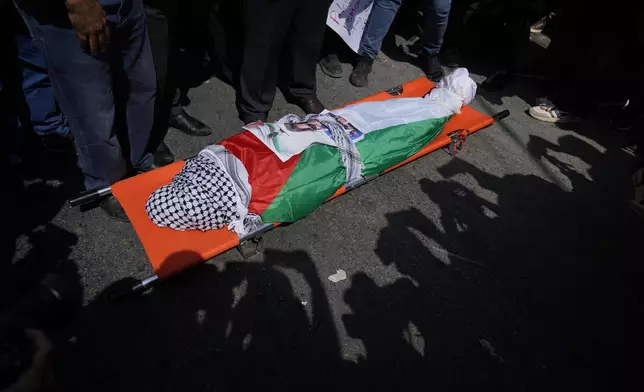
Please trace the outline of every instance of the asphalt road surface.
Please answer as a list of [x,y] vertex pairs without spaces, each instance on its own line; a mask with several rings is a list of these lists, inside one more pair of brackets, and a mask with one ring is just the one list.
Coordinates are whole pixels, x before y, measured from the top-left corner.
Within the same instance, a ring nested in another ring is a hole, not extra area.
[[[620,136],[599,121],[589,120],[569,131],[530,119],[525,112],[539,92],[538,82],[520,80],[497,95],[481,91],[472,106],[489,115],[508,108],[511,117],[468,138],[464,151],[454,158],[440,150],[324,205],[305,219],[265,234],[263,255],[246,262],[234,251],[167,281],[145,295],[114,303],[106,301],[112,291],[152,273],[143,249],[130,225],[111,221],[98,209],[82,213],[64,204],[73,191],[56,181],[57,173],[29,177],[9,216],[13,259],[39,271],[54,267],[77,275],[85,306],[60,343],[59,378],[66,391],[388,390],[459,391],[489,390],[530,391],[576,390],[605,387],[620,391],[641,342],[641,275],[643,222],[627,207],[634,158],[621,150]],[[196,138],[171,130],[166,141],[180,159],[239,131],[232,88],[214,78],[189,92],[189,111],[215,129],[210,137]],[[347,81],[352,66],[345,65],[345,79],[333,80],[318,72],[319,97],[331,108],[420,77],[419,68],[383,57],[376,62],[368,89],[353,88]],[[299,110],[278,95],[270,119]],[[341,268],[348,277],[334,284],[327,278]]]

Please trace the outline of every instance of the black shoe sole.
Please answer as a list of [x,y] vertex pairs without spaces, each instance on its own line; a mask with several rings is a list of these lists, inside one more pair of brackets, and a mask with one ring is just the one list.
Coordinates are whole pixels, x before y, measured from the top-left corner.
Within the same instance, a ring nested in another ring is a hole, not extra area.
[[323,73],[328,76],[332,78],[338,79],[343,77],[344,76],[342,71],[340,71],[336,73],[330,70],[321,63],[319,63],[320,68]]

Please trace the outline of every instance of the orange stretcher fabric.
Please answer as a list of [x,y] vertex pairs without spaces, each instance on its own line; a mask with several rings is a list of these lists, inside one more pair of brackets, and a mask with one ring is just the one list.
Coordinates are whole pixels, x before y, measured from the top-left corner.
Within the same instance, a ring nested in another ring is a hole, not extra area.
[[[204,232],[198,231],[178,231],[168,228],[161,228],[154,225],[148,217],[145,208],[148,197],[158,188],[169,183],[183,166],[184,161],[177,161],[171,165],[118,182],[112,186],[112,191],[125,210],[148,256],[155,273],[162,278],[173,275],[189,267],[201,263],[240,244],[238,236],[227,229],[213,230]],[[392,170],[427,154],[448,144],[450,140],[447,134],[457,129],[468,129],[471,133],[493,124],[493,119],[468,107],[464,107],[462,113],[453,117],[439,136],[417,154],[387,171]],[[427,79],[421,78],[404,84],[402,94],[394,97],[385,91],[355,102],[381,101],[393,98],[418,97],[425,95],[434,85]],[[332,198],[346,192],[342,187]]]

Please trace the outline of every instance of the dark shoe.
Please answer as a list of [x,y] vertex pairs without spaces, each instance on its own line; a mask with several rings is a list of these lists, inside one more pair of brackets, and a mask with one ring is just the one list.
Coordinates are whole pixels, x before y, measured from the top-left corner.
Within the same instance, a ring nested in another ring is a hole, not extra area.
[[268,115],[266,114],[261,115],[257,114],[241,114],[240,112],[239,117],[240,120],[244,126],[252,123],[259,122],[266,122],[267,120]]
[[421,68],[425,73],[428,79],[434,82],[439,82],[445,74],[439,61],[438,55],[427,55],[420,58],[421,64]]
[[368,76],[371,72],[373,63],[374,60],[366,56],[362,56],[355,67],[349,78],[351,84],[357,87],[363,87],[367,85],[368,81]]
[[[439,55],[441,64],[445,65],[446,67],[453,68],[458,68],[460,63],[460,54],[457,48],[453,46],[444,46],[441,50]],[[414,44],[409,47],[409,53],[414,55],[422,59],[425,55],[423,41],[419,38]]]
[[161,166],[156,163],[156,159],[155,162],[147,166],[143,167],[137,167],[135,170],[137,175],[140,174],[149,172],[157,169],[161,167]]
[[106,212],[108,216],[114,220],[121,222],[129,222],[129,218],[120,204],[116,198],[112,194],[101,201],[99,205],[101,209],[102,209]]
[[186,134],[194,136],[207,136],[212,133],[211,129],[205,124],[199,120],[191,116],[183,110],[178,114],[171,116],[169,120],[169,126],[178,130]]
[[320,113],[325,110],[325,106],[320,102],[316,95],[309,99],[296,100],[292,102],[299,107],[307,114],[316,114]]
[[335,54],[330,54],[320,59],[319,63],[321,70],[327,75],[333,78],[341,78],[343,75],[343,70],[341,64],[337,55]]
[[155,165],[160,166],[164,166],[173,163],[175,160],[175,158],[168,146],[162,141],[157,148],[154,154],[154,161]]

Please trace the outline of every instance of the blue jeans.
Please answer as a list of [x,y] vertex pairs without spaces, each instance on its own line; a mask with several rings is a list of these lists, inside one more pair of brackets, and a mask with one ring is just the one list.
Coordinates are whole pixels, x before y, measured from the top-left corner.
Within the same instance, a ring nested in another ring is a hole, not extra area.
[[[372,59],[376,58],[381,48],[384,39],[403,1],[404,0],[375,0],[373,6],[371,14],[365,27],[365,30],[361,42],[359,53]],[[437,55],[440,51],[447,26],[448,18],[451,5],[451,0],[424,0],[423,6],[424,18],[423,48],[426,55]]]
[[444,36],[447,28],[449,15],[451,7],[452,0],[425,0],[423,8],[424,14],[424,30],[422,39],[423,45],[423,50],[426,55],[434,56],[439,54],[442,46]]
[[56,99],[69,122],[77,147],[80,165],[85,177],[85,185],[88,190],[106,187],[123,178],[127,171],[125,152],[121,147],[118,136],[127,142],[130,163],[134,168],[147,167],[153,163],[153,157],[148,150],[148,143],[153,126],[156,85],[156,79],[143,8],[142,0],[100,0],[112,29],[110,50],[95,57],[82,51],[76,32],[69,21],[63,1],[48,1],[14,0],[33,38],[43,44]]
[[14,39],[18,56],[18,60],[22,73],[22,88],[29,111],[30,125],[34,132],[42,136],[52,135],[67,136],[71,130],[54,97],[54,91],[47,68],[47,64],[42,43],[22,34],[15,34]]

